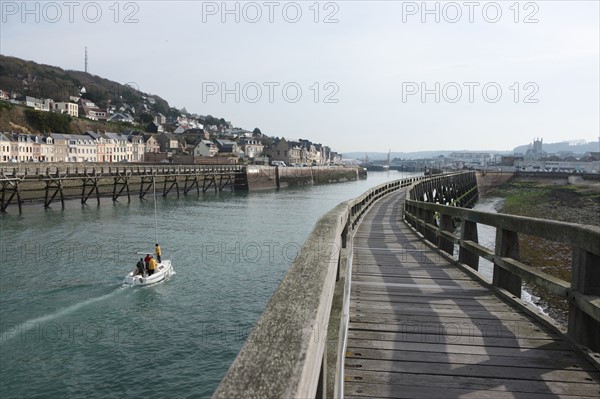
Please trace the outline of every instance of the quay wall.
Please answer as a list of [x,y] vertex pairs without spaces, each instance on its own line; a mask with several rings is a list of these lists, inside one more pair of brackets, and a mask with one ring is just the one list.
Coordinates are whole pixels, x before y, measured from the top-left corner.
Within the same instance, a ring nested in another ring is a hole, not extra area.
[[281,188],[284,187],[334,183],[338,182],[353,181],[367,176],[361,174],[359,167],[327,166],[301,167],[278,167],[258,165],[251,165],[246,167],[246,173],[249,190]]

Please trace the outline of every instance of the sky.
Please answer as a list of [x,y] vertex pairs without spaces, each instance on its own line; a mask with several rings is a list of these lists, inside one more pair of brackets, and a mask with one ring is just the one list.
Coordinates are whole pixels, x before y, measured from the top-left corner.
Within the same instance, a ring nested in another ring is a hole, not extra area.
[[249,131],[258,126],[264,134],[292,139],[304,138],[330,146],[338,152],[402,152],[432,150],[511,150],[540,136],[546,143],[573,140],[598,141],[600,129],[600,6],[598,1],[322,1],[258,1],[254,2],[220,1],[81,1],[29,2],[0,0],[0,53],[67,69],[84,70],[84,48],[88,48],[88,72],[123,84],[131,83],[144,92],[159,95],[173,106],[198,114],[222,117]]

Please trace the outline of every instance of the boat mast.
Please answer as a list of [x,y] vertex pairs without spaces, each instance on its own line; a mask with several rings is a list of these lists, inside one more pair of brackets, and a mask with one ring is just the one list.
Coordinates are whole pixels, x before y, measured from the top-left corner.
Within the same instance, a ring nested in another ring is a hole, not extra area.
[[154,207],[155,227],[155,243],[158,243],[157,227],[158,223],[157,218],[157,212],[156,193],[156,185],[155,183],[156,177],[154,174],[153,179],[153,193]]

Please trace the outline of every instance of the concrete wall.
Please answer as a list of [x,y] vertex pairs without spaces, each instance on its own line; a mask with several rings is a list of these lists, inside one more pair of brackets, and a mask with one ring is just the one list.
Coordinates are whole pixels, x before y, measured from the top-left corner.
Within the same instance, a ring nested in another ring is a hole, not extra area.
[[355,167],[334,167],[330,166],[308,167],[278,167],[258,165],[250,165],[246,167],[248,184],[248,190],[267,189],[282,187],[332,183],[357,180],[359,176],[359,170]]

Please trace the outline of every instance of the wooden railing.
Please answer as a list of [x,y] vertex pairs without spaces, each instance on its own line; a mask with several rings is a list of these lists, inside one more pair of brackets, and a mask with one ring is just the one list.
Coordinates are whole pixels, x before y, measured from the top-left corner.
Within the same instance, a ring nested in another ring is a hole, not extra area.
[[9,164],[4,165],[0,165],[0,175],[34,179],[49,175],[64,175],[68,177],[79,178],[80,175],[95,174],[112,175],[128,173],[135,175],[154,174],[159,175],[182,174],[189,174],[201,172],[207,173],[214,172],[243,172],[245,166],[239,165],[201,165],[141,164],[99,163],[39,163],[35,164],[27,163],[13,165]]
[[359,220],[373,203],[382,197],[425,178],[418,177],[390,182],[376,186],[357,198],[340,204],[319,219],[280,285],[277,289],[242,349],[214,394],[214,398],[284,398],[339,397],[340,374],[343,369],[343,350],[346,318],[342,316],[345,301],[349,298],[348,262],[351,252],[351,244],[348,240]]
[[[252,397],[292,398],[343,397],[343,374],[351,272],[353,232],[367,210],[379,199],[402,188],[409,187],[414,188],[432,179],[419,177],[391,182],[374,187],[359,197],[340,204],[319,219],[279,287],[274,294],[252,332],[214,394],[213,398]],[[521,278],[548,287],[556,293],[570,298],[573,310],[573,325],[570,329],[578,342],[588,342],[590,338],[598,338],[598,329],[589,323],[598,323],[600,301],[598,297],[600,228],[489,213],[407,199],[404,215],[408,223],[428,233],[433,242],[446,252],[451,253],[456,242],[460,247],[459,261],[477,269],[479,256],[495,262],[494,280],[496,285],[520,295]],[[561,242],[571,243],[574,247],[574,277],[571,285],[519,262],[516,242],[519,233],[531,234]],[[477,222],[498,227],[499,234],[495,252],[477,243]],[[462,222],[460,238],[452,234],[452,218],[460,218]],[[435,222],[436,211],[440,215],[441,229]],[[466,174],[454,174],[457,179]]]
[[[452,255],[456,243],[458,247],[458,262],[477,270],[480,256],[494,264],[492,284],[506,290],[515,296],[520,297],[521,293],[522,280],[544,288],[556,295],[568,299],[569,307],[568,336],[577,344],[596,352],[600,352],[600,230],[598,226],[581,225],[541,219],[483,212],[410,199],[412,190],[407,195],[405,203],[404,217],[407,222],[441,250]],[[571,283],[567,282],[543,272],[538,268],[526,265],[520,261],[518,239],[521,233],[572,246],[572,274]],[[477,224],[494,226],[497,230],[494,250],[478,244]],[[460,220],[461,226],[458,235],[453,232],[453,221]]]

